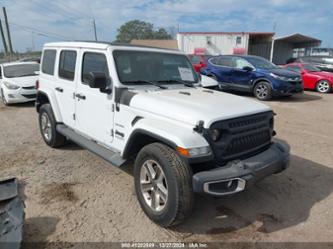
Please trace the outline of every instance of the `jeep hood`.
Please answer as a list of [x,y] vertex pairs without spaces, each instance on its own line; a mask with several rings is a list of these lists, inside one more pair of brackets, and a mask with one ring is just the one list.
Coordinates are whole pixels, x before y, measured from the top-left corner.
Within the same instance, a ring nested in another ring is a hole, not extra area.
[[204,121],[204,127],[207,128],[216,121],[220,120],[224,120],[237,117],[254,114],[271,110],[269,107],[261,103],[242,97],[236,96],[231,94],[198,88],[199,89],[187,89],[169,90],[151,91],[147,92],[143,91],[138,91],[132,98],[129,104],[132,108],[151,113],[171,119],[186,123],[192,125],[196,125],[200,120]]

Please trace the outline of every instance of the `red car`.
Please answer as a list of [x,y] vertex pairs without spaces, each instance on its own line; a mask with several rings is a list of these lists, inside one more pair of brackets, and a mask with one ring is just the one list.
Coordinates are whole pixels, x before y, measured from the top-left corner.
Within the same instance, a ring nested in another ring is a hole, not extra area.
[[189,58],[196,72],[200,72],[201,69],[206,67],[207,65],[207,60],[212,56],[204,55],[190,54],[192,55],[188,55]]
[[328,93],[332,91],[333,81],[333,73],[325,72],[310,64],[304,63],[292,63],[284,66],[287,69],[298,72],[302,75],[303,85],[304,83],[304,89],[310,89],[315,90],[321,93]]

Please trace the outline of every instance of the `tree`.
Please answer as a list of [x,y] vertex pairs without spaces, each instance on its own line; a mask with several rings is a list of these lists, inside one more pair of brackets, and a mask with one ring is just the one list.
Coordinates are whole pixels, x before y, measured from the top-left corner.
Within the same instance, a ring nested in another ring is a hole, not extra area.
[[124,24],[118,29],[118,33],[116,38],[116,42],[127,43],[134,39],[172,39],[171,35],[163,28],[159,28],[159,29],[155,31],[154,29],[154,25],[150,23],[138,20],[133,20]]

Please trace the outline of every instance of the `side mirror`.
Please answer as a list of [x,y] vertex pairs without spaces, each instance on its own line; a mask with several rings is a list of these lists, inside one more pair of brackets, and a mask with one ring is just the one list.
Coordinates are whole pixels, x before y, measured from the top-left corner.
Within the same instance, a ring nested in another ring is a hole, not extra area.
[[244,66],[242,69],[249,72],[254,70],[253,69],[253,68],[248,66]]
[[108,83],[110,82],[110,78],[103,72],[90,72],[87,76],[86,78],[88,82],[90,88],[96,88],[100,89],[101,92],[109,94],[112,92],[112,87],[111,89]]

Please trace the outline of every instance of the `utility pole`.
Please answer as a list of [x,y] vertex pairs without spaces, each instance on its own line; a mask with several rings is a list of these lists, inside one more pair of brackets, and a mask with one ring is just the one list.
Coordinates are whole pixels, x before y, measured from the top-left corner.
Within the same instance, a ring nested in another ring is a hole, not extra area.
[[32,53],[35,49],[35,45],[34,32],[31,32],[31,40],[32,38],[31,42],[32,40],[32,45],[31,49]]
[[9,26],[8,21],[7,15],[5,7],[3,7],[3,11],[5,22],[7,33],[8,42],[9,50],[10,54],[13,54],[13,51],[11,39]]
[[93,27],[94,31],[95,41],[97,41],[97,35],[96,26],[95,19],[93,19]]
[[2,23],[1,18],[0,20],[0,31],[3,44],[4,48],[4,52],[5,56],[8,54],[8,50],[6,40],[4,35]]

